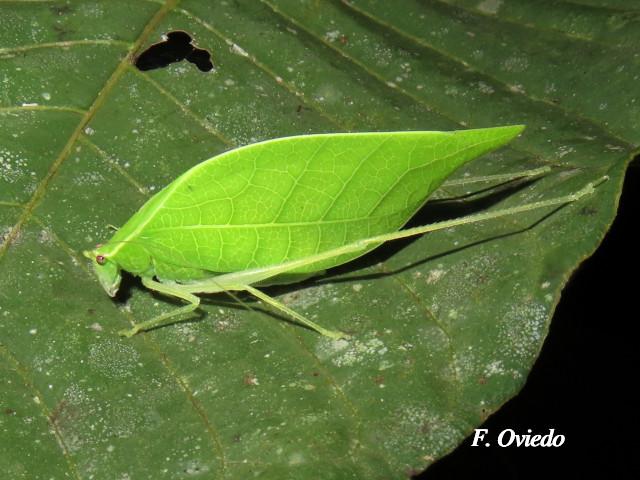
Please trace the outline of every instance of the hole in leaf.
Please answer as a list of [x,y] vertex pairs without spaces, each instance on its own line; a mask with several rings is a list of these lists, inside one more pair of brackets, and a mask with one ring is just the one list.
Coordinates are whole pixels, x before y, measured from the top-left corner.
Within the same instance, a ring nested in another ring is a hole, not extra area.
[[163,41],[153,44],[138,56],[135,60],[135,65],[139,70],[144,71],[167,67],[172,63],[178,62],[186,60],[194,64],[200,71],[205,72],[211,71],[214,67],[211,59],[211,55],[207,50],[199,48],[192,44],[192,38],[187,32],[181,31],[172,31],[163,36]]

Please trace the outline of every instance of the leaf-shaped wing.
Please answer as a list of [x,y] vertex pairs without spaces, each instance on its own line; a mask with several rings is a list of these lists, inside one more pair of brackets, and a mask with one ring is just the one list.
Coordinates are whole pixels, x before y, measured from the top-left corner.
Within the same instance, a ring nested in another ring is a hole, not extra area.
[[[406,223],[444,179],[469,160],[505,144],[522,130],[521,125],[452,132],[399,132],[313,135],[282,138],[239,148],[210,159],[186,172],[148,202],[112,239],[113,243],[133,244],[117,248],[121,263],[127,268],[127,252],[132,253],[141,243],[167,279],[188,280],[195,274],[183,267],[216,272],[230,272],[271,265],[304,257],[374,235],[396,230]],[[297,272],[314,272],[346,262],[363,253],[356,253],[300,268]]]

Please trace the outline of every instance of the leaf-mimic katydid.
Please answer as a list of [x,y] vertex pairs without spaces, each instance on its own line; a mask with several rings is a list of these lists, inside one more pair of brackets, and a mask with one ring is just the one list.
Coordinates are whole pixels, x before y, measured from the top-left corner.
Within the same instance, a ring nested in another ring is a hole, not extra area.
[[185,300],[189,304],[120,332],[126,336],[177,321],[177,316],[191,312],[199,306],[198,293],[246,291],[320,333],[333,338],[346,337],[344,333],[323,328],[259,290],[258,286],[299,281],[355,259],[387,241],[524,211],[571,202],[594,191],[591,183],[575,194],[399,231],[424,204],[429,196],[449,176],[468,161],[508,143],[524,129],[521,125],[449,132],[398,132],[325,134],[280,138],[231,150],[193,167],[152,197],[104,244],[83,253],[91,260],[99,281],[110,296],[114,296],[119,288],[123,270],[140,277],[144,286],[159,293]]

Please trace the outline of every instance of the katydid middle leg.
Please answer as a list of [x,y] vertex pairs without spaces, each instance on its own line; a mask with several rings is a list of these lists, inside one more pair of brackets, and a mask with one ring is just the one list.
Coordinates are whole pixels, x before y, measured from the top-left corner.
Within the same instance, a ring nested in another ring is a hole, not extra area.
[[291,317],[297,320],[302,324],[314,330],[323,335],[336,340],[339,339],[345,339],[349,338],[349,335],[339,331],[335,331],[326,329],[296,312],[280,302],[261,291],[249,285],[244,285],[245,290],[266,303],[282,311]]

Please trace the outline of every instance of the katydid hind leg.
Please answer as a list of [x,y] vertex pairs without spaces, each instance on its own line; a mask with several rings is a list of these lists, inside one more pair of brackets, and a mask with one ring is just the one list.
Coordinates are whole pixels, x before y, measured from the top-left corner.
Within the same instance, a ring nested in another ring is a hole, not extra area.
[[[598,180],[590,183],[575,193],[554,198],[503,209],[494,210],[451,220],[417,227],[372,237],[365,239],[314,255],[267,268],[244,272],[245,277],[255,275],[255,279],[265,280],[273,275],[292,270],[301,266],[309,265],[352,252],[360,250],[373,243],[382,243],[387,241],[410,237],[430,232],[467,224],[489,220],[519,213],[571,203],[594,193],[596,186],[608,179],[608,177],[603,177]],[[336,339],[349,337],[341,332],[327,330],[313,322],[257,289],[248,285],[239,285],[233,289],[245,290],[260,299],[278,309],[316,331],[324,335]],[[265,275],[266,271],[270,275]]]
[[543,208],[558,206],[574,202],[595,192],[595,188],[600,184],[608,180],[608,176],[604,176],[594,182],[590,182],[581,189],[571,194],[540,201],[528,203],[512,207],[502,209],[498,209],[435,223],[427,225],[419,226],[386,234],[379,235],[355,242],[355,245],[366,245],[411,237],[422,234],[468,224],[475,223]]
[[499,174],[483,176],[471,176],[445,181],[442,185],[443,187],[447,187],[472,184],[472,183],[493,182],[508,182],[521,179],[540,176],[550,172],[551,170],[551,166],[544,166],[538,168],[503,174]]
[[202,282],[188,287],[190,292],[213,293],[228,290],[247,290],[246,285],[256,285],[269,280],[276,276],[347,254],[367,251],[371,244],[380,244],[388,241],[416,236],[426,233],[463,225],[484,221],[533,210],[561,205],[576,201],[586,196],[593,194],[596,186],[605,181],[609,177],[603,177],[597,181],[589,183],[579,191],[571,194],[503,209],[493,210],[463,217],[379,235],[364,239],[302,258],[291,260],[280,264],[221,275],[210,281],[211,285],[209,290]]
[[144,286],[151,290],[156,291],[162,294],[182,299],[190,303],[172,311],[162,314],[151,319],[134,325],[132,328],[122,330],[118,332],[121,336],[131,337],[140,332],[156,328],[161,326],[178,322],[186,319],[178,319],[177,317],[187,314],[194,311],[199,306],[200,300],[197,296],[185,290],[183,286],[176,284],[166,284],[158,282],[150,278],[143,277],[142,282]]

